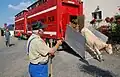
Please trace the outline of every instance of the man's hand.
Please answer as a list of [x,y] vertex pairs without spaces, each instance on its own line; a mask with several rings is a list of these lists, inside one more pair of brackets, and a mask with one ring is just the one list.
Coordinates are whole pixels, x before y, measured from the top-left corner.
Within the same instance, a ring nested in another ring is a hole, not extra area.
[[63,40],[58,40],[57,43],[59,45],[61,45]]
[[49,54],[50,59],[51,58],[54,58],[55,56],[55,54]]
[[50,52],[48,52],[52,55],[54,55],[55,51],[54,48],[51,48]]
[[56,45],[54,46],[56,47],[51,48],[50,53],[49,51],[50,55],[54,55],[54,54],[58,48],[59,46],[60,45],[61,45],[63,40],[58,40]]

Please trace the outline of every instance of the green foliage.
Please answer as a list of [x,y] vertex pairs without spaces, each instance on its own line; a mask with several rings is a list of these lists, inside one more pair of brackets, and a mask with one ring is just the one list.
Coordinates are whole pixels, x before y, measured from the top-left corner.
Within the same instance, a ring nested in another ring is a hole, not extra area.
[[111,28],[112,32],[116,32],[116,28],[117,24],[115,23],[111,23]]
[[103,19],[98,19],[100,20],[96,20],[96,22],[100,23],[102,20]]
[[120,15],[119,14],[114,16],[115,18],[115,20],[120,19]]
[[112,29],[113,35],[120,36],[120,25],[118,19],[120,19],[120,15],[115,15],[114,18],[115,19],[114,22],[111,23],[111,27]]

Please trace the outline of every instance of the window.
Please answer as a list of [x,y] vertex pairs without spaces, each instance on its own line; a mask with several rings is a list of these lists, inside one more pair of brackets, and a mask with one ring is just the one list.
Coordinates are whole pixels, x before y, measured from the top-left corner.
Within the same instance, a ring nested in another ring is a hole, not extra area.
[[102,11],[96,11],[98,12],[93,12],[92,15],[93,18],[98,19],[102,19]]
[[78,23],[77,18],[77,16],[71,15],[70,16],[70,22],[76,24]]
[[40,19],[41,22],[44,23],[46,22],[46,19]]
[[54,16],[50,16],[52,17],[48,17],[48,22],[50,22],[54,21]]
[[32,8],[32,9],[36,7],[35,3],[31,8]]
[[34,3],[26,9],[30,10],[33,9],[36,7],[37,7],[42,4],[48,1],[49,0],[38,0],[38,1]]
[[24,14],[25,10],[22,11],[15,16],[16,17],[18,17]]

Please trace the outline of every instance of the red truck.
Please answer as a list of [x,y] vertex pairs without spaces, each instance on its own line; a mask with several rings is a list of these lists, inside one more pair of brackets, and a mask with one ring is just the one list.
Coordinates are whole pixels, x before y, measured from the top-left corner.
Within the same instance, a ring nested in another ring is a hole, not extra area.
[[[29,37],[32,33],[32,31],[36,31],[38,30],[36,26],[38,25],[45,24],[48,26],[44,29],[44,33],[43,38],[49,42],[51,41],[54,42],[57,40],[55,39],[64,38],[65,38],[65,33],[68,33],[66,32],[67,24],[68,24],[74,20],[79,18],[81,15],[81,17],[84,16],[83,13],[83,2],[82,2],[79,0],[39,0],[37,1],[28,7],[27,6],[27,10],[24,10],[16,15],[15,18],[15,32],[14,30],[15,36],[19,36],[18,35],[20,31],[21,33],[28,36]],[[78,51],[79,52],[81,51],[79,50],[84,50],[84,45],[79,46],[79,44],[77,48],[76,44],[74,45],[71,42],[71,46],[74,46],[75,46],[75,47]],[[72,37],[70,38],[74,38],[76,37]],[[82,44],[84,43],[82,40],[81,42],[83,42]],[[82,21],[84,21],[83,19]],[[81,20],[80,21],[81,23]]]
[[28,7],[27,10],[24,10],[16,15],[15,18],[15,36],[17,36],[18,31],[23,32],[21,33],[30,35],[31,34],[34,29],[35,31],[35,23],[36,25],[39,21],[45,24],[47,24],[47,25],[46,29],[45,27],[44,38],[51,38],[55,39],[59,38],[64,37],[66,28],[67,23],[68,25],[72,20],[73,19],[77,19],[77,16],[82,16],[83,14],[83,3],[77,0],[39,0],[37,1]]

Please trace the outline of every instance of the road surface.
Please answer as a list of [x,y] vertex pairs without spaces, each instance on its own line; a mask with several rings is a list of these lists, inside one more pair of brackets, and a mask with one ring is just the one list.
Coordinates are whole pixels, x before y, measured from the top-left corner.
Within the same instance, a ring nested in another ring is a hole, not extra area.
[[[68,50],[66,51],[58,51],[56,54],[56,55],[53,60],[53,77],[120,77],[120,55],[109,55],[105,53],[104,56],[105,61],[101,62],[99,62],[93,59],[88,59],[89,65],[85,64],[88,62],[83,61],[73,53],[70,53],[74,51]],[[17,40],[16,38],[12,37],[11,38],[11,47],[6,47],[4,43],[4,38],[0,36],[0,77],[29,77],[28,70],[28,61],[26,55],[25,46],[26,48],[26,41],[22,40]]]

